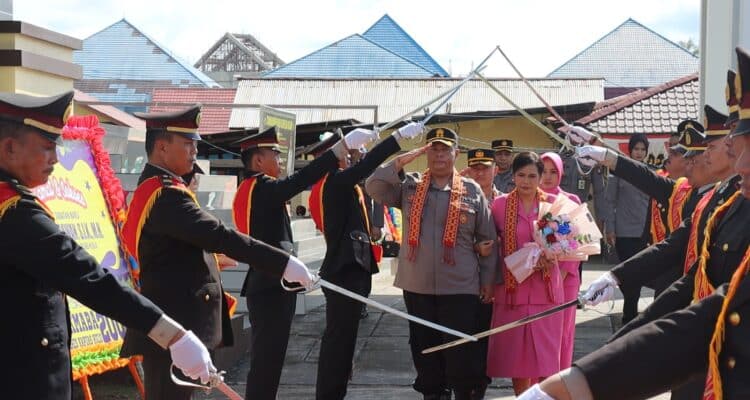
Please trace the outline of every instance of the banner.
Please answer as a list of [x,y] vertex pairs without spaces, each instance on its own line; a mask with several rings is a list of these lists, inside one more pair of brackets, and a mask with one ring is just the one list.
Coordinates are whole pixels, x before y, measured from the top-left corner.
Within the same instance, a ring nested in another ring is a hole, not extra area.
[[282,174],[279,179],[294,173],[295,152],[296,140],[296,115],[291,113],[265,106],[261,106],[259,112],[259,132],[275,126],[279,135],[279,146],[282,151],[280,155],[282,166],[286,165],[286,170],[282,170]]
[[[63,131],[64,143],[57,148],[58,162],[47,184],[34,189],[34,193],[48,205],[55,215],[57,224],[72,238],[123,284],[131,286],[128,259],[123,257],[114,220],[118,220],[123,204],[122,191],[110,168],[108,155],[101,145],[101,139],[104,133],[95,116],[72,117]],[[72,333],[71,340],[71,355],[74,379],[126,366],[129,360],[118,358],[126,328],[120,323],[94,312],[68,295]]]

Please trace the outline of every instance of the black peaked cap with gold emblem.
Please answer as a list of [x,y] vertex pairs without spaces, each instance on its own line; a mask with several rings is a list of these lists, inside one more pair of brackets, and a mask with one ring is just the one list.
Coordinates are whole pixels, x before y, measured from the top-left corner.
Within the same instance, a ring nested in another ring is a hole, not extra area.
[[706,138],[706,142],[723,138],[729,133],[729,129],[724,125],[728,119],[728,116],[718,111],[709,105],[707,103],[704,107],[704,134]]
[[736,72],[730,69],[727,72],[727,82],[725,90],[725,98],[729,113],[728,117],[725,123],[727,127],[739,120],[739,107],[738,96],[735,85],[736,76]]
[[705,133],[691,127],[688,127],[681,136],[677,145],[673,146],[673,148],[678,148],[683,150],[682,152],[685,158],[689,158],[700,154],[706,150],[707,144]]
[[467,153],[468,166],[471,166],[479,164],[490,166],[494,163],[494,151],[490,149],[470,149]]
[[253,135],[251,135],[234,142],[233,145],[239,145],[243,152],[249,150],[259,148],[267,148],[280,153],[281,151],[279,146],[280,140],[276,127],[274,126],[263,131]]
[[738,115],[739,119],[737,125],[733,131],[731,136],[737,136],[750,134],[750,54],[744,48],[738,47],[736,49],[738,64],[738,69],[734,85],[739,104]]
[[426,134],[425,139],[425,144],[430,144],[434,142],[442,143],[448,146],[454,147],[458,145],[458,135],[452,130],[448,128],[436,128],[431,130]]
[[44,137],[56,143],[60,144],[62,140],[62,129],[72,113],[74,92],[70,91],[59,95],[48,97],[42,97],[10,93],[0,93],[0,119],[32,127]]
[[[704,127],[697,120],[687,119],[682,121],[678,124],[676,132],[678,137],[678,143],[670,147],[670,150],[674,151],[680,154],[685,155],[689,151],[687,147],[694,147],[698,141],[694,141],[690,138],[686,137],[688,129],[701,133],[704,131]],[[685,140],[691,141],[691,145],[686,145]],[[694,132],[692,137],[697,137]],[[700,148],[695,150],[702,151]],[[698,154],[695,153],[691,155]]]
[[509,139],[497,139],[499,140],[494,140],[491,142],[491,146],[493,150],[498,151],[508,151],[512,152],[513,150],[513,141]]
[[182,135],[187,138],[195,140],[200,140],[201,138],[198,132],[201,114],[201,104],[196,104],[186,109],[172,112],[161,112],[147,113],[137,112],[133,114],[146,122],[146,135],[165,132],[169,132]]

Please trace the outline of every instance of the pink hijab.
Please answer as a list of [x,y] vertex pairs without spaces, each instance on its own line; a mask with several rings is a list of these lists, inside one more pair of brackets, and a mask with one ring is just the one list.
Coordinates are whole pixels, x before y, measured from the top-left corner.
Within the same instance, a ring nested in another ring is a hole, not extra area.
[[553,152],[546,152],[540,156],[541,161],[547,160],[551,161],[555,166],[557,170],[558,175],[557,184],[554,188],[550,189],[541,189],[546,192],[552,194],[557,195],[561,193],[565,195],[572,200],[578,204],[582,203],[581,202],[577,195],[563,191],[559,186],[563,175],[563,164],[562,160],[558,154]]

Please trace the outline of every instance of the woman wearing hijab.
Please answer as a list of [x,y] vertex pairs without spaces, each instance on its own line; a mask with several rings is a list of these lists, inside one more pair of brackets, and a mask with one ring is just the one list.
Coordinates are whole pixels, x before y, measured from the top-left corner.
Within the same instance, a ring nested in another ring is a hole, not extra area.
[[[563,173],[563,164],[562,160],[558,154],[551,152],[547,152],[540,157],[544,165],[544,169],[541,178],[540,187],[544,192],[555,195],[563,195],[567,197],[577,204],[582,204],[578,196],[564,191],[559,187]],[[568,368],[572,363],[574,345],[576,308],[568,308],[564,312],[562,332],[563,332],[560,357],[560,364],[561,368]],[[581,262],[573,261],[565,261],[558,263],[563,283],[563,290],[564,292],[563,303],[577,298],[581,279],[579,266]]]

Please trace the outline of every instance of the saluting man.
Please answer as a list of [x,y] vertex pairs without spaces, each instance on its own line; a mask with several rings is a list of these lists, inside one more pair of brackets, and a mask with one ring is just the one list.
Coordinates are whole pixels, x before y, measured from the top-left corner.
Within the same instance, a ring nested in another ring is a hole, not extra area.
[[121,322],[130,329],[146,333],[156,347],[169,350],[167,357],[188,376],[207,382],[211,370],[215,370],[207,350],[192,331],[187,331],[148,299],[121,284],[90,255],[56,225],[53,212],[29,190],[46,183],[57,161],[57,145],[62,143],[61,132],[72,109],[73,91],[58,96],[38,97],[0,93],[0,236],[1,268],[4,275],[0,283],[1,291],[14,303],[4,309],[4,327],[0,331],[0,348],[6,360],[0,370],[7,383],[3,389],[3,396],[10,399],[70,400],[72,396],[71,391],[70,327],[66,294],[72,296],[91,309]]
[[[406,153],[381,166],[366,182],[367,192],[377,201],[403,210],[405,239],[399,255],[399,265],[394,285],[403,289],[405,305],[409,313],[460,331],[473,331],[477,326],[481,288],[482,301],[489,301],[498,267],[496,242],[497,236],[487,200],[477,182],[461,176],[454,168],[458,150],[458,134],[447,128],[435,128],[426,133],[425,147]],[[455,338],[410,322],[410,342],[413,361],[418,375],[412,387],[429,400],[450,399],[452,389],[456,400],[468,400],[485,385],[486,373],[479,358],[479,344],[466,345],[449,351],[423,355],[422,350]],[[404,173],[403,167],[423,153],[427,154],[428,170],[423,173]],[[486,257],[476,253],[475,243],[491,242]]]
[[[246,176],[238,188],[233,205],[233,218],[238,230],[277,248],[294,253],[291,223],[286,204],[290,199],[315,183],[326,173],[337,167],[340,160],[344,159],[350,149],[357,149],[378,137],[374,132],[362,130],[350,134],[304,168],[283,179],[278,179],[281,173],[279,141],[275,126],[265,131],[238,141],[242,150],[241,154]],[[286,291],[281,287],[279,279],[269,276],[254,268],[249,268],[241,294],[246,297],[251,328],[250,368],[248,372],[245,399],[250,400],[274,400],[276,396],[289,338],[290,328],[296,305],[296,293]]]
[[[379,143],[359,161],[360,154],[358,150],[353,152],[352,165],[345,161],[340,162],[338,167],[326,174],[313,188],[310,198],[310,210],[326,240],[326,253],[320,272],[321,278],[366,297],[371,291],[371,276],[379,271],[378,266],[379,257],[371,240],[371,224],[365,197],[360,183],[390,156],[401,150],[397,139],[415,137],[423,131],[424,127],[421,123],[409,123]],[[326,327],[322,337],[318,367],[316,391],[316,400],[344,399],[352,370],[352,366],[362,303],[323,287],[326,302]],[[325,150],[337,137],[333,136],[311,152],[319,154]],[[356,129],[348,134],[355,134]]]
[[[134,192],[123,229],[123,240],[130,253],[139,261],[141,292],[175,317],[177,321],[194,331],[200,340],[210,349],[233,344],[228,300],[223,291],[217,258],[213,253],[223,253],[236,260],[244,262],[276,279],[284,278],[308,284],[313,280],[306,267],[295,257],[227,227],[216,218],[201,209],[195,197],[181,177],[193,172],[199,137],[197,132],[201,106],[196,105],[185,110],[171,113],[136,113],[146,124],[146,152],[149,160],[139,179],[139,184]],[[127,331],[123,348],[123,355],[142,354],[146,395],[151,399],[190,399],[193,389],[174,384],[170,378],[171,361],[167,353],[147,341],[136,332]]]

